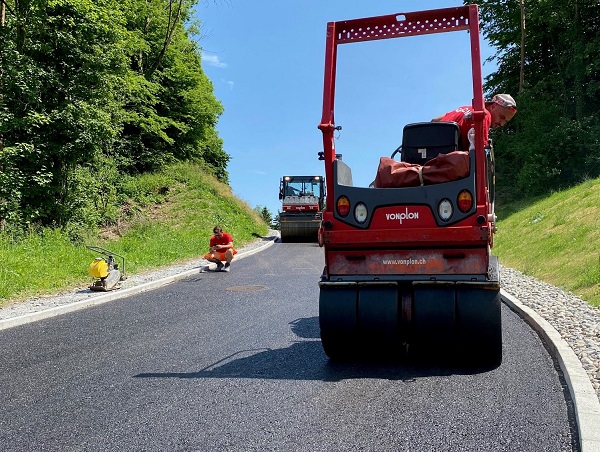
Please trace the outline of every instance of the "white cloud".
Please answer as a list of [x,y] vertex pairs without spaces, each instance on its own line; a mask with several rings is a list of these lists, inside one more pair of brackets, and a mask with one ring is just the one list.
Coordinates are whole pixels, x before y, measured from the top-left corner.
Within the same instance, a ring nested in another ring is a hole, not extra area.
[[227,64],[222,62],[217,55],[213,55],[202,52],[202,61],[211,66],[217,67],[219,68],[223,68],[227,67]]
[[227,85],[230,89],[231,91],[234,87],[234,82],[230,80],[227,80],[221,79],[222,82]]

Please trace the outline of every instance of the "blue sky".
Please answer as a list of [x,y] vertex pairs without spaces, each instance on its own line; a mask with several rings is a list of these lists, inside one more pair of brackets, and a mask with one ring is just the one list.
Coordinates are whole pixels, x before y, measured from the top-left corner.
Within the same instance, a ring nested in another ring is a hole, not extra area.
[[[231,160],[227,168],[233,193],[252,207],[265,206],[275,215],[282,208],[278,197],[279,179],[285,175],[324,175],[324,164],[316,158],[322,148],[322,136],[317,127],[321,119],[325,44],[327,22],[431,9],[459,6],[463,3],[456,0],[256,0],[203,0],[196,8],[196,16],[202,23],[201,45],[203,52],[203,69],[213,83],[215,96],[225,107],[217,127]],[[462,105],[470,105],[472,97],[468,35],[466,31],[350,44],[339,46],[335,112],[336,124],[342,126],[336,141],[336,151],[352,169],[354,185],[365,186],[373,181],[380,156],[389,156],[401,142],[402,128],[408,123],[425,121]],[[482,60],[494,53],[482,39]],[[483,64],[484,76],[495,69],[492,63]]]

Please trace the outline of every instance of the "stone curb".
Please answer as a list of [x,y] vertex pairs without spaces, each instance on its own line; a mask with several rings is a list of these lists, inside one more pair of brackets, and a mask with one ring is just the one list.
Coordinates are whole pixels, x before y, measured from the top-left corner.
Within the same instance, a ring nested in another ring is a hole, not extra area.
[[[41,320],[64,314],[129,296],[158,288],[184,278],[206,271],[209,267],[208,262],[203,260],[199,267],[188,270],[178,274],[128,288],[105,293],[99,292],[97,296],[68,304],[51,308],[21,316],[0,320],[0,330],[6,329]],[[273,244],[277,236],[269,237],[265,242],[247,251],[240,250],[236,256],[236,260],[245,258],[265,249]]]
[[574,406],[580,444],[581,452],[600,452],[600,401],[586,372],[576,354],[553,326],[530,308],[520,303],[516,298],[501,290],[501,296],[504,302],[524,319],[546,342],[550,350],[557,360],[564,375]]

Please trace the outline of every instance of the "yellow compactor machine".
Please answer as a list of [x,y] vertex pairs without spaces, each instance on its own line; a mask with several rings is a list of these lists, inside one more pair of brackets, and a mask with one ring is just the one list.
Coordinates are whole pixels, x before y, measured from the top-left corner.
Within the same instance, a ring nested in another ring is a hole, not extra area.
[[[99,253],[105,257],[96,257],[89,266],[88,274],[98,279],[93,284],[89,286],[90,290],[97,291],[109,291],[119,288],[119,283],[125,279],[125,258],[111,251],[95,246],[86,246],[86,248]],[[119,265],[115,260],[115,256],[119,257],[123,262],[120,270]]]

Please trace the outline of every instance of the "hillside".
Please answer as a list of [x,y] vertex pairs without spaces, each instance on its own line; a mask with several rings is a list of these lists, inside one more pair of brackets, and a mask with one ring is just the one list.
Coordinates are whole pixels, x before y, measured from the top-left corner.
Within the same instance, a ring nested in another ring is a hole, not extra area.
[[233,236],[235,245],[239,247],[267,233],[268,227],[252,208],[233,195],[230,187],[218,181],[202,167],[194,164],[181,163],[164,168],[161,172],[139,176],[135,182],[139,190],[137,198],[124,203],[122,216],[116,224],[96,231],[79,231],[47,229],[30,233],[16,240],[4,233],[0,234],[0,305],[10,300],[21,300],[29,297],[55,293],[87,286],[95,280],[87,275],[89,265],[98,254],[87,249],[86,245],[102,247],[125,258],[125,274],[130,275],[199,258],[208,250],[208,242],[214,226],[218,224]]
[[501,206],[497,213],[499,220],[493,251],[499,258],[502,265],[516,269],[523,273],[572,292],[596,307],[600,307],[600,178],[585,182],[573,188],[555,193],[547,197],[510,206]]

